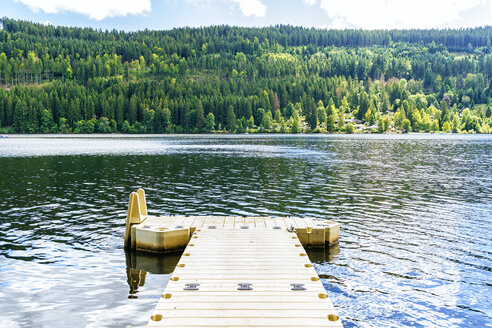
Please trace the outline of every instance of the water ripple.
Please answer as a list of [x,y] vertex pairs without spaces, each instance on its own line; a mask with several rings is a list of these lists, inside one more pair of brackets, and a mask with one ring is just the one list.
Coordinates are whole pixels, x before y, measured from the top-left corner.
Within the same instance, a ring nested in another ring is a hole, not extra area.
[[135,259],[122,251],[122,238],[128,193],[139,187],[146,188],[150,214],[316,216],[339,221],[342,227],[340,244],[325,250],[310,250],[309,255],[346,327],[491,327],[492,314],[490,273],[492,269],[492,138],[487,136],[403,135],[351,136],[171,136],[132,138],[126,136],[73,138],[65,137],[7,138],[0,141],[0,187],[4,192],[0,200],[0,299],[9,301],[0,302],[0,327],[49,327],[58,325],[62,317],[64,326],[87,327],[133,326],[145,323],[180,255],[152,258],[141,255]]

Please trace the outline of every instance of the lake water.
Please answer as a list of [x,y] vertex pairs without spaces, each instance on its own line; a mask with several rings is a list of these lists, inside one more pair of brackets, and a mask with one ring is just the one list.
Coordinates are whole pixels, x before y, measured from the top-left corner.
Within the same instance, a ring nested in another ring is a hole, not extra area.
[[146,189],[149,213],[155,215],[224,215],[315,216],[341,222],[340,244],[325,250],[310,250],[309,255],[346,327],[492,327],[492,137],[475,135],[428,135],[244,136],[81,137],[11,137],[0,140],[0,327],[139,327],[145,325],[181,254],[154,256],[124,253],[122,237],[129,193],[140,187]]

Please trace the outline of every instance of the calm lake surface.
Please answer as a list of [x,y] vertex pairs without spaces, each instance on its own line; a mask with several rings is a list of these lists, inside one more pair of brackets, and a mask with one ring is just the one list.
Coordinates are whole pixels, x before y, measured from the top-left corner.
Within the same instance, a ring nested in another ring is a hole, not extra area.
[[179,258],[179,253],[159,257],[142,254],[124,254],[122,237],[129,193],[139,187],[146,189],[149,213],[155,215],[224,215],[315,216],[341,222],[340,244],[327,250],[310,250],[309,255],[346,327],[492,327],[492,137],[475,135],[356,135],[330,136],[255,136],[76,137],[14,137],[0,138],[0,327],[139,327],[145,325]]

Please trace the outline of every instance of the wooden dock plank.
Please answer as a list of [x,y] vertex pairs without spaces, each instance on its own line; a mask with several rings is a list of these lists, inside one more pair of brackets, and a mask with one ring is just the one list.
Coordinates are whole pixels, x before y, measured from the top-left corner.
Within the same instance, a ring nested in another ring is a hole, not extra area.
[[253,218],[255,223],[255,227],[258,228],[266,228],[266,221],[265,223],[266,219],[263,217],[257,217]]
[[235,217],[226,217],[224,222],[224,226],[222,227],[227,228],[234,228],[234,225]]
[[240,227],[245,225],[244,221],[244,217],[235,217],[235,223],[234,228],[235,228],[239,229]]
[[276,224],[274,219],[270,217],[263,218],[265,219],[265,226],[267,229],[271,229],[276,226]]
[[248,226],[251,230],[251,228],[255,228],[256,227],[255,224],[255,219],[251,217],[245,217],[244,219],[245,223],[244,221],[244,226]]
[[301,310],[305,311],[322,310],[334,310],[334,307],[329,304],[316,301],[312,302],[307,301],[302,303],[297,302],[293,303],[281,302],[268,302],[255,303],[243,302],[230,302],[222,303],[218,302],[210,303],[192,302],[180,303],[176,302],[172,303],[160,303],[156,306],[155,310],[234,310],[270,310],[268,311],[277,310]]
[[215,217],[205,217],[204,220],[203,224],[203,228],[208,229],[210,228],[208,227],[213,227],[217,228],[215,224]]
[[281,218],[275,217],[277,218],[273,218],[275,222],[275,226],[277,226],[283,228],[288,228],[288,227],[285,221],[285,218]]

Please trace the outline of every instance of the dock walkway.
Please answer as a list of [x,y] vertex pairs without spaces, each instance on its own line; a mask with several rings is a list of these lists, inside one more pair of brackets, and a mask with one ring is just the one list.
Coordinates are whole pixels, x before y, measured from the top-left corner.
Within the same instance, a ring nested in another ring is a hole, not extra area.
[[140,189],[130,195],[124,238],[125,248],[158,253],[180,250],[184,251],[148,323],[148,327],[169,327],[180,328],[203,327],[300,327],[342,327],[341,321],[303,247],[323,247],[338,242],[340,227],[338,223],[318,218],[268,217],[252,217],[148,216],[144,191]]
[[205,228],[195,231],[181,258],[150,319],[147,327],[314,327],[342,327],[341,322],[323,286],[295,232],[290,232],[286,229],[275,229],[271,228],[255,229],[228,228],[214,229]]

